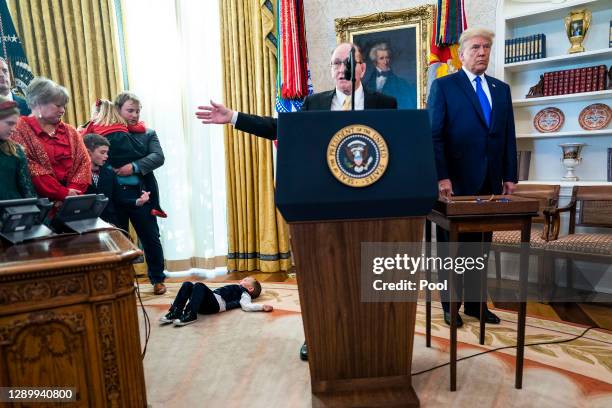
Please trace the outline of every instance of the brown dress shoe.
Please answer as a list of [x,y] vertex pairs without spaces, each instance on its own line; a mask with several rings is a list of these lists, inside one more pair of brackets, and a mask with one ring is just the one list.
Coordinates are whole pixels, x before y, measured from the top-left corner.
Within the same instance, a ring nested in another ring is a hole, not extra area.
[[154,286],[154,288],[153,293],[156,295],[161,295],[165,294],[167,289],[164,283],[156,283]]

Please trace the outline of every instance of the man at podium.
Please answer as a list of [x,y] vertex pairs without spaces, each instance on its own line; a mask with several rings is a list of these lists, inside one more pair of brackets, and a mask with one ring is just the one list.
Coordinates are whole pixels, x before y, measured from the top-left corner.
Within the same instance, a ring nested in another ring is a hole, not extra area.
[[[489,61],[494,33],[486,29],[470,28],[460,36],[459,54],[463,66],[458,72],[438,79],[432,83],[427,106],[430,115],[440,198],[449,200],[452,195],[474,195],[513,194],[517,180],[516,145],[514,118],[510,90],[507,84],[485,74]],[[479,299],[480,283],[478,276],[473,274],[463,277],[466,298]],[[464,313],[480,319],[480,302],[465,302]],[[478,233],[467,233],[459,235],[459,240],[465,242],[480,242],[483,237]],[[485,323],[499,324],[499,318],[485,307]],[[436,235],[439,242],[448,241],[448,233],[437,226]],[[449,302],[442,301],[445,323],[450,324]],[[492,233],[484,233],[484,241],[491,242]],[[441,281],[446,279],[446,273],[441,271]],[[457,325],[462,326],[462,320],[457,315]],[[461,294],[461,280],[458,289]]]
[[[302,110],[317,111],[330,111],[351,110],[351,103],[352,81],[345,79],[345,73],[351,48],[355,49],[355,110],[378,109],[397,109],[397,102],[395,98],[365,89],[362,85],[362,80],[365,74],[366,67],[359,47],[351,43],[341,43],[333,51],[330,64],[332,77],[335,83],[335,89],[310,95],[304,101]],[[277,122],[275,118],[258,116],[234,111],[227,108],[222,104],[211,101],[211,106],[199,106],[195,116],[205,124],[226,124],[231,123],[238,130],[272,140],[277,140]],[[300,348],[300,358],[305,361],[308,357],[306,343]]]

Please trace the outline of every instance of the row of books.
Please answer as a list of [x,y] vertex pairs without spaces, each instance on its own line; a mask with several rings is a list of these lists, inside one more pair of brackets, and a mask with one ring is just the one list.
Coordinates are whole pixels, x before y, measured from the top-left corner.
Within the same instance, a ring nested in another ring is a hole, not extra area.
[[589,92],[607,89],[607,69],[606,65],[601,65],[592,67],[578,68],[544,73],[543,96],[561,95],[585,92]]
[[523,181],[528,180],[530,167],[531,151],[517,151],[517,171],[519,181]]
[[512,39],[507,39],[505,42],[505,63],[511,63],[530,60],[538,59],[546,57],[546,38],[545,34],[536,34],[528,36]]

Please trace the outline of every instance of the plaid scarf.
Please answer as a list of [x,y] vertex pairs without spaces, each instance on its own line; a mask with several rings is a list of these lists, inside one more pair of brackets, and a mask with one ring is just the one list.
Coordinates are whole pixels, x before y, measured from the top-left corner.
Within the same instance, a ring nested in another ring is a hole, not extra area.
[[[11,136],[12,140],[22,145],[25,151],[29,169],[32,177],[37,177],[47,175],[57,177],[44,147],[36,133],[27,121],[26,117],[21,117],[16,126],[15,130]],[[67,124],[62,124],[65,126],[70,144],[71,155],[72,159],[72,165],[66,179],[67,184],[73,183],[78,184],[91,184],[91,164],[89,156],[81,138],[73,127]]]

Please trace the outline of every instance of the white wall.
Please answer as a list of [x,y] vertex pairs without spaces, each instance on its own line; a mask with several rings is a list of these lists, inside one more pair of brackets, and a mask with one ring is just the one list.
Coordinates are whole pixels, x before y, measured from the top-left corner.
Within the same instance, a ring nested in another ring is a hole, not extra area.
[[[305,22],[307,33],[307,41],[310,64],[311,74],[315,92],[325,91],[333,88],[333,82],[330,75],[329,65],[331,52],[336,44],[336,40],[334,19],[350,17],[380,12],[392,11],[415,7],[426,4],[437,4],[436,0],[337,0],[333,1],[325,0],[304,0]],[[495,30],[497,0],[465,0],[465,10],[467,18],[468,27],[479,26]],[[488,73],[492,75],[495,71],[495,56],[492,55]]]

